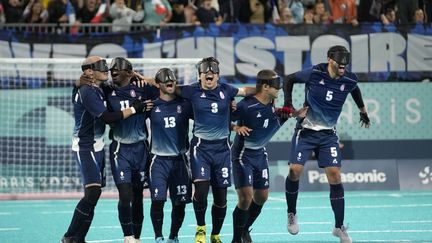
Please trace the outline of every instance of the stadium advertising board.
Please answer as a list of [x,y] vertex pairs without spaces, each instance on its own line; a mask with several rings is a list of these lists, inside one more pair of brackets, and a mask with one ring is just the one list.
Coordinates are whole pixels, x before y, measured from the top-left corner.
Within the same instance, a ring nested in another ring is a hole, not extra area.
[[267,68],[276,70],[282,74],[288,74],[305,68],[311,65],[326,61],[326,52],[330,46],[337,44],[345,45],[352,53],[351,70],[357,73],[361,80],[376,81],[412,80],[417,81],[430,78],[432,74],[432,49],[429,44],[432,40],[432,27],[425,25],[384,26],[380,23],[374,24],[363,24],[353,29],[351,25],[279,25],[256,25],[224,24],[220,26],[166,28],[159,31],[151,31],[129,34],[103,34],[70,36],[64,35],[42,36],[38,34],[21,33],[5,30],[0,30],[0,57],[47,58],[66,58],[75,57],[80,58],[90,55],[109,57],[121,56],[133,58],[201,58],[207,56],[214,56],[221,60],[221,72],[227,81],[237,83],[255,83],[254,77],[259,70]]
[[[398,170],[396,160],[344,160],[342,163],[342,168],[341,177],[345,190],[399,190],[399,185]],[[309,191],[315,191],[328,190],[328,182],[324,170],[319,168],[316,161],[308,161],[305,166],[305,170],[303,172],[303,176],[300,181],[302,190]]]
[[398,164],[400,183],[400,190],[432,190],[432,158],[427,160],[398,160]]

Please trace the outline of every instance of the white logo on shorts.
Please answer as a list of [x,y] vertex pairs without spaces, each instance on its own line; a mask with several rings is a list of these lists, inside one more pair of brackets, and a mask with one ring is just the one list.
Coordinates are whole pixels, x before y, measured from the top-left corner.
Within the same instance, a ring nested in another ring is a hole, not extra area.
[[155,190],[154,197],[158,197],[158,189],[156,188]]
[[203,167],[201,167],[201,175],[204,176],[205,175],[205,171]]
[[120,173],[120,179],[123,180],[124,180],[124,173],[122,170]]

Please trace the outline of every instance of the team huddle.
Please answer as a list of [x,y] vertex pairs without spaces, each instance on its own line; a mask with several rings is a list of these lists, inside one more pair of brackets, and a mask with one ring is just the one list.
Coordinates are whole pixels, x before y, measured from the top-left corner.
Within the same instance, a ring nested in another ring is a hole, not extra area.
[[[370,123],[357,82],[356,75],[345,70],[350,60],[350,54],[343,46],[332,46],[328,52],[328,63],[323,63],[287,76],[285,80],[272,70],[264,69],[257,73],[255,87],[237,87],[224,83],[219,83],[219,61],[212,57],[202,59],[197,65],[199,75],[198,82],[188,85],[179,85],[175,73],[170,68],[160,68],[153,79],[146,78],[134,71],[130,61],[121,57],[113,58],[109,67],[105,59],[95,56],[88,57],[81,66],[83,73],[75,85],[72,93],[75,121],[72,150],[80,168],[84,187],[84,196],[76,207],[70,224],[62,239],[61,243],[84,242],[94,216],[94,210],[105,182],[104,136],[106,124],[109,124],[109,137],[111,141],[109,148],[111,171],[119,194],[118,217],[124,236],[124,243],[140,242],[143,219],[143,189],[149,188],[151,199],[150,217],[153,226],[155,242],[179,243],[178,234],[185,217],[185,205],[192,202],[196,220],[195,243],[205,243],[208,235],[205,218],[208,205],[208,195],[211,187],[213,198],[211,209],[212,223],[210,242],[219,243],[222,226],[227,212],[227,189],[231,186],[232,176],[238,197],[238,202],[233,212],[233,233],[232,242],[241,243],[253,242],[250,228],[259,215],[268,197],[270,184],[268,157],[266,150],[267,143],[289,118],[297,118],[289,161],[289,173],[286,179],[287,225],[288,232],[294,235],[299,232],[296,207],[300,176],[305,163],[313,151],[320,167],[324,167],[330,186],[330,200],[335,219],[333,234],[344,243],[352,242],[344,225],[344,192],[340,175],[341,158],[335,125],[347,96],[351,94],[359,109],[361,126],[369,127]],[[291,94],[295,82],[305,83],[305,100],[302,108],[295,110],[292,104]],[[162,231],[165,202],[169,196],[172,205],[169,237],[165,238]],[[282,88],[284,93],[284,107],[275,108],[275,100]],[[192,138],[189,139],[189,120],[193,120]],[[245,97],[237,103],[233,100],[237,96]],[[231,130],[236,133],[234,140],[230,141]],[[106,82],[110,71],[112,82]]]

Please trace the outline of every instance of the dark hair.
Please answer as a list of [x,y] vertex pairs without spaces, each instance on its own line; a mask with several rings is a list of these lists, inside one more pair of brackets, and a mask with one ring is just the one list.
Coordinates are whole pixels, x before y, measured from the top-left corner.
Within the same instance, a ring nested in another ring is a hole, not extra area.
[[[258,93],[262,88],[263,85],[266,84],[270,86],[275,87],[276,86],[276,83],[280,82],[280,78],[278,74],[273,70],[267,69],[265,69],[258,72],[256,80],[256,88]],[[277,83],[278,87],[280,87],[280,84],[278,84]]]
[[205,57],[207,58],[203,58],[199,63],[199,64],[203,62],[214,62],[218,64],[219,66],[219,61],[214,57]]
[[330,47],[327,53],[327,57],[332,58],[333,54],[339,52],[344,52],[349,53],[349,52],[344,46],[340,45],[337,45]]

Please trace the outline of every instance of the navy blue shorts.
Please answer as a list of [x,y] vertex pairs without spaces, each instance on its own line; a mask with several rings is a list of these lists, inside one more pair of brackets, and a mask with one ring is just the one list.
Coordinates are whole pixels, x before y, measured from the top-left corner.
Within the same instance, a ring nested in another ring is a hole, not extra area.
[[161,156],[153,155],[150,166],[150,192],[152,201],[166,201],[167,197],[167,190],[169,189],[171,202],[175,205],[190,203],[192,194],[192,184],[189,166],[187,159],[185,155],[179,156]]
[[96,152],[92,151],[74,151],[73,156],[77,162],[79,166],[81,173],[81,179],[84,186],[91,184],[100,184],[103,188],[106,184],[105,161],[105,155],[104,150]]
[[328,167],[341,167],[341,156],[339,148],[339,139],[337,135],[335,130],[328,130],[316,131],[308,129],[296,129],[292,139],[291,152],[290,158],[289,162],[291,163],[304,165],[309,158],[313,150],[317,158],[319,167],[323,168]]
[[147,147],[145,143],[141,142],[130,144],[125,144],[113,141],[110,146],[110,161],[112,174],[116,185],[124,183],[130,183],[135,186],[139,187],[143,186],[147,179],[147,170],[149,155]]
[[195,137],[191,140],[190,155],[192,174],[193,181],[200,180],[210,181],[211,185],[217,187],[222,188],[231,187],[231,161],[230,148],[228,140],[224,139],[212,141],[202,139],[200,138]]
[[269,189],[269,176],[268,155],[265,148],[256,150],[252,149],[242,148],[234,148],[234,146],[232,150],[233,166],[233,173],[235,188],[248,187],[252,187],[255,189]]

